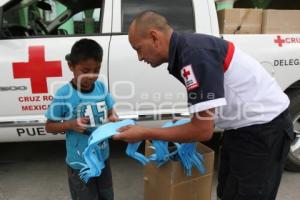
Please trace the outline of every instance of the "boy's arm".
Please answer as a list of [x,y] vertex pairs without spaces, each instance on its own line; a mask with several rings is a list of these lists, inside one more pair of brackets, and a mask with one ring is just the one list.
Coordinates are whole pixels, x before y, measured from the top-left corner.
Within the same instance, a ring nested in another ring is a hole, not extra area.
[[85,117],[81,118],[73,120],[69,120],[61,122],[60,122],[49,120],[48,119],[45,125],[45,128],[47,132],[55,133],[59,133],[64,132],[68,130],[71,130],[82,133],[86,130],[86,126],[89,122],[89,121],[88,117]]

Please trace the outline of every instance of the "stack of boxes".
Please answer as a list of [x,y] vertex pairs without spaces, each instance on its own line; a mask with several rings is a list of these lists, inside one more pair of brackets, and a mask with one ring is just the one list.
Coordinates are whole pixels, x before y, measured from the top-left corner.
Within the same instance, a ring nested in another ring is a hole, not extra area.
[[273,10],[251,9],[240,9],[236,8],[234,9],[225,9],[218,11],[218,19],[219,23],[220,33],[225,34],[287,34],[291,34],[300,33],[300,25],[299,21],[300,17],[300,10]]

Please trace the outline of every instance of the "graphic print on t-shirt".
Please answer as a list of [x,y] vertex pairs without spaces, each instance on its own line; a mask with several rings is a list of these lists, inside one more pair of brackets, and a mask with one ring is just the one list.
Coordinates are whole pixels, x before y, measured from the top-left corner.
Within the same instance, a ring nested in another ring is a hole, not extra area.
[[89,119],[89,127],[96,127],[104,123],[107,119],[107,110],[106,106],[105,101],[100,101],[102,102],[86,103],[82,103],[78,105],[77,110],[77,117],[79,118],[84,117],[88,117]]

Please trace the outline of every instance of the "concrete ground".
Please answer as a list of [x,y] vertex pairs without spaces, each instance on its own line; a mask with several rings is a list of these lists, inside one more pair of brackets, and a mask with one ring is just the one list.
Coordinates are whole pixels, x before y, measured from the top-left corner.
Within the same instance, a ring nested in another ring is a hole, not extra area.
[[[60,200],[66,200],[70,199],[68,189],[64,159],[65,154],[64,141],[58,141],[54,142],[13,143],[6,143],[0,144],[0,200],[51,200],[55,199]],[[143,168],[138,162],[128,158],[125,154],[126,144],[119,142],[114,142],[112,145],[111,162],[113,175],[115,195],[115,200],[143,200]],[[299,188],[300,182],[300,173],[285,172],[283,178],[277,199],[282,200],[296,200],[300,199],[300,192]],[[213,199],[217,198],[214,196],[216,181],[214,181]]]

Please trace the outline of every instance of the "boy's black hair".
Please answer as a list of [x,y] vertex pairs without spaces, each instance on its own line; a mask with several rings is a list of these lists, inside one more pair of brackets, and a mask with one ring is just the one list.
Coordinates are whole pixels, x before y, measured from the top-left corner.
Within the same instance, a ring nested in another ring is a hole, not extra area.
[[97,62],[101,63],[102,61],[103,54],[103,50],[101,46],[95,41],[91,39],[88,39],[84,38],[74,43],[74,44],[71,49],[71,53],[66,55],[65,58],[68,62],[70,62],[74,65],[78,64],[81,61],[89,59],[93,59]]

